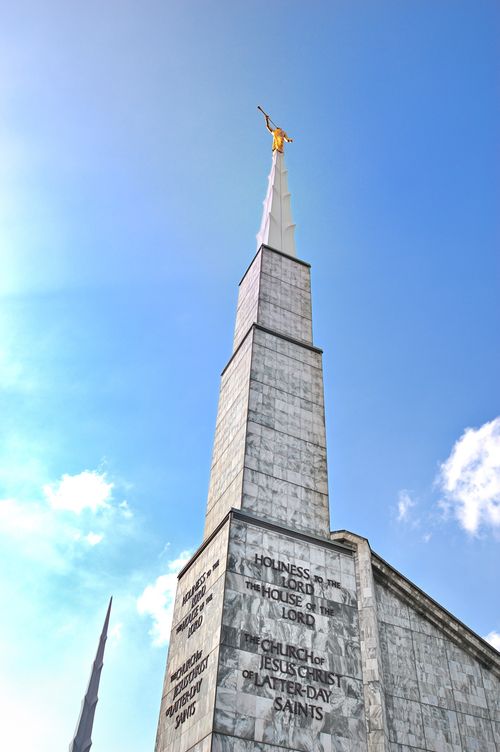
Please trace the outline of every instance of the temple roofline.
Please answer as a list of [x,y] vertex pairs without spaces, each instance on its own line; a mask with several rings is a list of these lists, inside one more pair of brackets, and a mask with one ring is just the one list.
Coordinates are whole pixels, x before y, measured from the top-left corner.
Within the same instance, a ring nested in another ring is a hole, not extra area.
[[500,677],[500,653],[494,647],[392,566],[379,555],[372,550],[368,539],[346,530],[338,530],[331,533],[332,539],[355,548],[361,543],[369,546],[375,579],[380,583],[385,585],[408,605],[419,613],[449,639],[471,655],[485,667]]

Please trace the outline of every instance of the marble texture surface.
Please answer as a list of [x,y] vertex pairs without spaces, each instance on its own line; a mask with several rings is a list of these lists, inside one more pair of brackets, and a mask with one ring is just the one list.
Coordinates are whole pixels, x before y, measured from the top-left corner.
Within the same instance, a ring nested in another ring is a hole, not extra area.
[[337,749],[359,751],[366,749],[361,658],[354,563],[348,551],[342,554],[328,546],[268,530],[259,525],[241,521],[232,521],[230,533],[214,724],[214,733],[222,735],[214,748],[239,750],[240,739],[253,743],[240,749],[272,749],[273,745],[305,752],[330,752]]
[[259,252],[253,260],[249,268],[240,283],[238,297],[235,328],[233,342],[233,353],[235,352],[253,324],[258,318],[259,292],[261,271],[263,254]]
[[231,508],[246,509],[260,517],[291,525],[300,530],[329,537],[329,518],[322,362],[320,351],[309,346],[312,341],[310,270],[308,265],[263,246],[256,256],[240,284],[233,355],[222,376],[206,514],[205,537],[213,531]]
[[498,752],[500,745],[498,733],[498,709],[500,698],[500,683],[498,677],[483,666],[463,648],[451,641],[419,613],[381,584],[376,584],[381,652],[388,716],[388,729],[390,740],[406,750],[427,750],[431,752]]
[[[229,528],[229,521],[199,554],[195,556],[186,568],[179,580],[176,595],[167,663],[160,710],[155,752],[186,752],[196,749],[196,752],[206,752],[202,742],[212,731],[213,714],[224,598],[224,590]],[[199,622],[199,626],[190,634],[190,630]],[[183,717],[183,711],[188,711],[187,717]]]

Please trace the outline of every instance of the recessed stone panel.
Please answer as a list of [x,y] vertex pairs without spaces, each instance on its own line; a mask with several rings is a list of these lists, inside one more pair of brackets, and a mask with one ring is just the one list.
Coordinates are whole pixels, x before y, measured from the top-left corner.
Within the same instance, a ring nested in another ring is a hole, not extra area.
[[[231,523],[214,721],[214,732],[223,735],[218,743],[221,749],[239,749],[235,739],[254,743],[249,749],[258,749],[260,744],[307,752],[338,749],[361,750],[366,748],[360,643],[353,561],[351,556],[328,545],[269,529],[257,523],[237,518]],[[223,739],[232,738],[233,746],[225,747]]]
[[498,752],[499,749],[495,740],[493,725],[489,720],[477,716],[461,713],[457,714],[460,735],[464,752]]
[[224,587],[229,523],[227,523],[183,572],[179,580],[176,596],[169,649],[155,750],[159,752],[186,752],[193,749],[205,752],[202,742],[212,730],[213,712],[218,661],[221,624],[223,609]]
[[420,700],[416,671],[414,650],[411,630],[389,624],[381,623],[380,628],[380,644],[382,660],[384,671],[384,684],[387,692],[411,700]]
[[386,699],[388,731],[390,740],[411,747],[415,747],[419,749],[425,749],[426,745],[423,728],[422,711],[420,703],[387,694]]

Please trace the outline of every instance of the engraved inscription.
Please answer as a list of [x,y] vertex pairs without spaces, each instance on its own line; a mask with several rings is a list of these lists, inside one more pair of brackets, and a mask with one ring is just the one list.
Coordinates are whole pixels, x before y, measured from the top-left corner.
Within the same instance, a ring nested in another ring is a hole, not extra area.
[[274,710],[278,712],[288,711],[296,715],[323,720],[325,711],[323,706],[315,703],[330,704],[332,695],[331,686],[340,687],[341,676],[324,668],[327,659],[307,649],[245,633],[245,642],[258,646],[261,652],[260,672],[243,671],[243,677],[252,680],[255,686],[271,689],[279,693],[274,699]]
[[[188,659],[184,663],[180,668],[171,675],[171,680],[174,681],[181,677],[180,681],[174,686],[173,695],[174,702],[167,708],[165,714],[169,719],[175,715],[175,728],[184,723],[186,719],[194,715],[196,711],[196,701],[191,702],[200,691],[203,679],[203,677],[197,678],[206,670],[208,663],[208,656],[202,658],[203,652],[199,649]],[[178,715],[177,712],[181,708],[185,708]],[[187,703],[191,704],[186,708]],[[196,678],[197,680],[193,685]]]

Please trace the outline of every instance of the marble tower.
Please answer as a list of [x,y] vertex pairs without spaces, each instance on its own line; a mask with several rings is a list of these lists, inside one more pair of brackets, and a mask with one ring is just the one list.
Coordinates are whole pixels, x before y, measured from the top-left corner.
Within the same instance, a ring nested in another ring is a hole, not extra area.
[[330,532],[321,350],[312,341],[310,265],[296,256],[284,154],[275,149],[256,252],[239,285],[233,351],[222,373],[203,542],[179,576],[155,752],[498,752],[500,748],[500,654],[370,550],[368,540],[346,531]]

